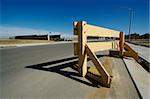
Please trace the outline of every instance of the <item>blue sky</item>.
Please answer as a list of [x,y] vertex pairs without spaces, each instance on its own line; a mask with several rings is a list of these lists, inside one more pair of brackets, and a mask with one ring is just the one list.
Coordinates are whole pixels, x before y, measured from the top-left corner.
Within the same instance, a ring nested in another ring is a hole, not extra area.
[[[136,32],[141,34],[149,32],[149,0],[1,0],[1,19],[0,28],[2,31],[0,34],[6,35],[4,34],[10,35],[9,31],[13,32],[10,34],[29,34],[28,29],[32,30],[30,29],[37,31],[35,30],[50,32],[48,31],[64,33],[70,35],[72,35],[73,31],[73,21],[75,16],[78,21],[83,20],[84,20],[91,24],[109,28],[118,30],[123,31],[128,34],[129,20],[129,13],[128,8],[133,8],[134,12],[132,30],[132,32]],[[13,28],[16,28],[26,30],[27,33],[19,31],[13,31],[12,27]]]

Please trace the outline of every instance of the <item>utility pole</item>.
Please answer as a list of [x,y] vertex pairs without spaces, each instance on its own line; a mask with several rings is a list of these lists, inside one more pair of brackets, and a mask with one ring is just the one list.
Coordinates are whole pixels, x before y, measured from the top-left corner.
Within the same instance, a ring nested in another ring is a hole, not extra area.
[[76,20],[76,16],[74,16],[74,23]]
[[51,42],[51,32],[49,32],[50,36],[49,34],[49,39]]
[[131,8],[129,8],[130,17],[129,21],[130,19],[129,26],[129,42],[131,38],[131,33],[132,23],[133,13],[133,9]]

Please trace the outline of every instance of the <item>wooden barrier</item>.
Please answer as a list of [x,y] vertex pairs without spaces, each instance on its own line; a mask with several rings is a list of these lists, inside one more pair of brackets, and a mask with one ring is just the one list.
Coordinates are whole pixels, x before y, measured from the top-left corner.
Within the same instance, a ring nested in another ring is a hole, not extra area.
[[[78,68],[80,75],[84,77],[87,73],[88,72],[87,65],[87,55],[91,59],[100,75],[97,81],[101,83],[103,86],[110,87],[111,80],[112,76],[106,69],[96,56],[94,52],[105,50],[115,49],[113,48],[119,49],[119,54],[121,57],[124,56],[135,56],[133,57],[137,59],[137,54],[135,54],[135,51],[129,51],[132,49],[123,42],[125,42],[124,37],[124,33],[119,31],[108,29],[100,27],[87,24],[85,21],[81,21],[79,22],[74,22],[74,35],[77,35],[78,37],[78,43],[75,43],[74,46],[74,54],[77,55],[78,55],[79,59],[78,64],[79,64]],[[88,36],[101,37],[111,37],[120,38],[120,40],[118,41],[100,42],[87,42],[87,38]],[[124,46],[128,51],[129,52],[124,52]],[[90,75],[92,78],[96,78],[96,77],[90,74]],[[134,53],[130,55],[127,55],[131,53]],[[90,68],[89,70],[91,70]],[[94,75],[94,72],[93,73]]]

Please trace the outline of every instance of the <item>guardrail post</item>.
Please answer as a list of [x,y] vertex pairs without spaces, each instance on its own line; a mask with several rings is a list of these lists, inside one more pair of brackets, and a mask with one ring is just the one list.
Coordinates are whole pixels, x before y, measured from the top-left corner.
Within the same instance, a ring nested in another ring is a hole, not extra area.
[[83,77],[86,75],[87,71],[87,55],[85,51],[85,46],[87,42],[86,32],[84,28],[84,27],[86,24],[86,22],[84,21],[80,21],[77,26],[78,41],[79,53],[79,71],[80,75],[84,76]]
[[119,44],[119,48],[120,52],[119,53],[122,58],[123,55],[124,43],[125,39],[124,41],[124,33],[122,32],[120,32],[119,39],[120,37]]

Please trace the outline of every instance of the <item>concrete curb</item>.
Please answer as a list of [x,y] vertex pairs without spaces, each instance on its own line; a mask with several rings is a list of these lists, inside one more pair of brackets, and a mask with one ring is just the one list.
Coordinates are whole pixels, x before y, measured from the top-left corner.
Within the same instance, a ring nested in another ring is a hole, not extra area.
[[149,97],[150,93],[150,88],[149,90],[150,86],[149,88],[150,83],[149,78],[150,78],[150,74],[139,64],[133,59],[130,58],[130,59],[123,58],[124,63],[129,74],[138,93],[140,98],[143,99],[148,99],[150,96]]
[[123,58],[123,61],[127,70],[127,72],[128,72],[131,79],[136,90],[140,98],[141,99],[143,99],[141,94],[133,78],[128,68],[126,63],[125,62]]
[[8,48],[11,47],[9,48],[15,47],[13,48],[18,47],[32,46],[44,45],[48,45],[59,44],[70,43],[74,43],[72,42],[53,42],[51,43],[38,43],[24,44],[0,44],[0,48]]
[[149,45],[145,45],[134,43],[129,41],[125,41],[132,44],[137,45],[144,47],[146,47],[150,48],[150,46]]

